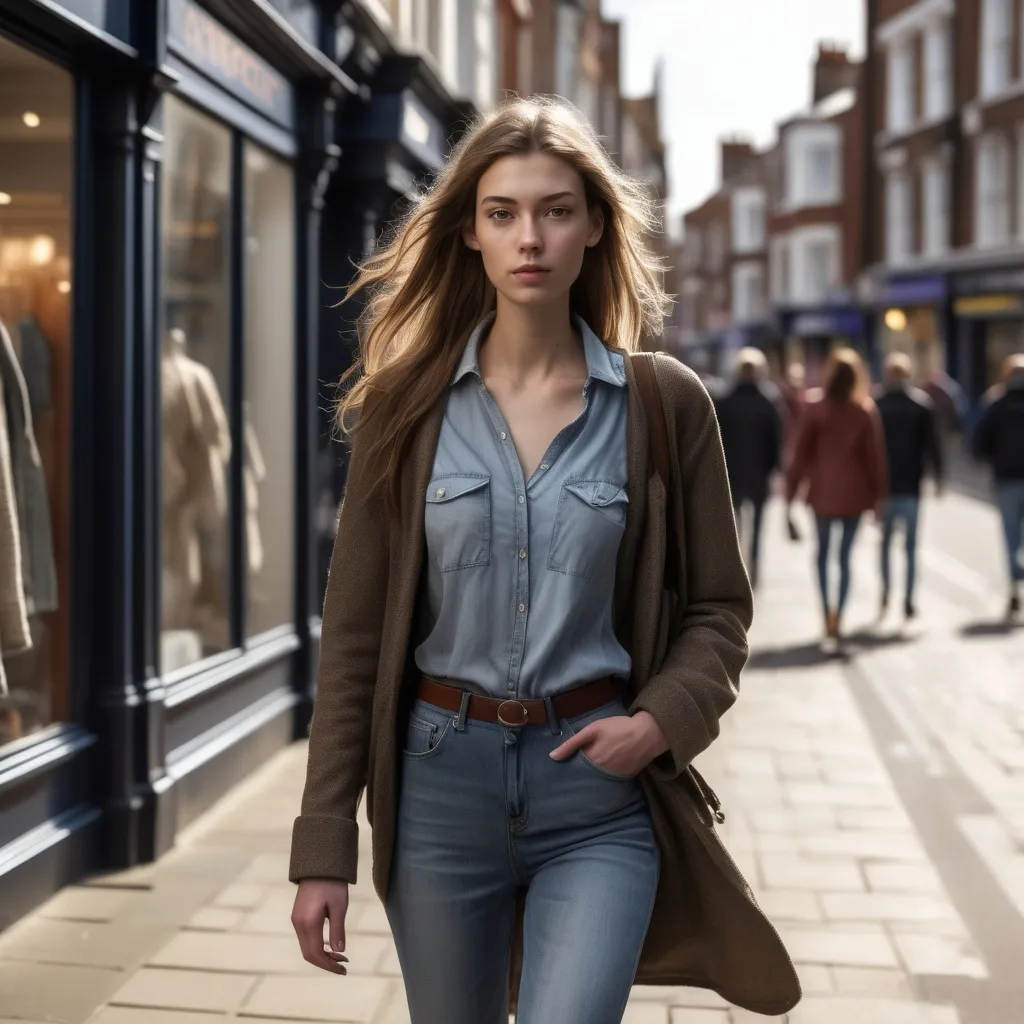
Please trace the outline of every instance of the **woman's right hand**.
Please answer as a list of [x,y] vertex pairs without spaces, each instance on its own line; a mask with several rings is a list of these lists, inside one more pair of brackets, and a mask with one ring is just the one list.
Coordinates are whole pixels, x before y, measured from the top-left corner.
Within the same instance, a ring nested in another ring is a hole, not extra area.
[[[343,953],[345,946],[344,924],[349,902],[348,882],[323,879],[303,879],[299,884],[291,917],[304,959],[315,966],[331,973],[345,975],[348,959]],[[324,934],[324,919],[329,921],[329,949],[325,949]]]

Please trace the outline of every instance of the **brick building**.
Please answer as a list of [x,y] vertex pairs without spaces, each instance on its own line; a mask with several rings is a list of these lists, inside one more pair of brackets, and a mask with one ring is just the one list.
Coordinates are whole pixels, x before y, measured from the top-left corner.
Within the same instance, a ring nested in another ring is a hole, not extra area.
[[862,344],[865,332],[864,319],[851,294],[862,263],[863,106],[860,89],[862,69],[839,48],[822,44],[814,62],[808,109],[778,124],[775,142],[762,153],[743,140],[724,140],[720,145],[720,188],[700,206],[683,215],[685,235],[681,317],[682,337],[689,361],[719,372],[737,347],[755,343],[773,352],[778,368],[794,358],[817,365],[836,337]]
[[867,189],[871,230],[863,295],[878,311],[880,349],[908,351],[922,380],[946,369],[964,385],[969,397],[976,400],[994,380],[1004,355],[1024,349],[1024,10],[1016,0],[877,0],[869,5],[869,67],[874,89],[869,132],[873,145],[872,178]]

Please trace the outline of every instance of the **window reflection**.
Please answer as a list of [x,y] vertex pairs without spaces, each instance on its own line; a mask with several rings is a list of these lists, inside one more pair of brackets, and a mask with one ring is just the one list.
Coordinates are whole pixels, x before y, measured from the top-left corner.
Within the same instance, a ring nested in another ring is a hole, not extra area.
[[72,341],[70,316],[73,281],[71,262],[72,82],[68,73],[0,37],[0,121],[4,141],[0,145],[0,746],[70,717],[68,575],[69,571]]
[[164,100],[165,172],[162,206],[164,333],[161,363],[163,479],[161,672],[173,671],[229,647],[228,580],[228,472],[232,443],[227,412],[230,357],[230,246],[231,136],[228,129],[170,96]]
[[244,468],[245,532],[248,570],[246,636],[252,636],[293,620],[295,389],[294,385],[295,319],[294,256],[294,199],[291,167],[252,144],[245,145],[246,264],[245,269],[245,337]]

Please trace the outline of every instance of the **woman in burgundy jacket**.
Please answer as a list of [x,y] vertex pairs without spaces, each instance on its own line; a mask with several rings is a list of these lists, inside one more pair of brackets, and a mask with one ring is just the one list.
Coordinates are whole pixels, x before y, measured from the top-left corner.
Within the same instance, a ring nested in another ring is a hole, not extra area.
[[[806,500],[816,517],[818,540],[818,573],[826,623],[825,645],[833,650],[838,644],[841,618],[850,589],[850,555],[862,513],[879,510],[888,484],[884,437],[877,409],[867,394],[867,374],[859,355],[851,349],[837,349],[831,358],[821,394],[811,398],[800,419],[795,451],[787,475],[787,501],[792,502],[807,484]],[[834,528],[840,527],[838,596],[834,602],[830,596],[828,564]]]

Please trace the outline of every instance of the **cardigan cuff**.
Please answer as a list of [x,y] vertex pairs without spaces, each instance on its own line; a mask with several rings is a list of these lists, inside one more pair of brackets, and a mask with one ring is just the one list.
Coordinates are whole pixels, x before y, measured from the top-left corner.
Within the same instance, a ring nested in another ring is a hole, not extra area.
[[307,878],[331,879],[355,884],[357,880],[358,842],[358,824],[354,819],[302,815],[295,820],[293,828],[289,874],[289,880],[296,883]]
[[646,769],[655,780],[663,782],[672,781],[687,771],[691,762],[707,744],[702,744],[692,735],[694,722],[703,722],[699,711],[690,696],[678,685],[658,685],[658,679],[652,679],[635,698],[628,711],[631,715],[642,710],[651,714],[659,724],[669,745],[669,749],[651,762]]

